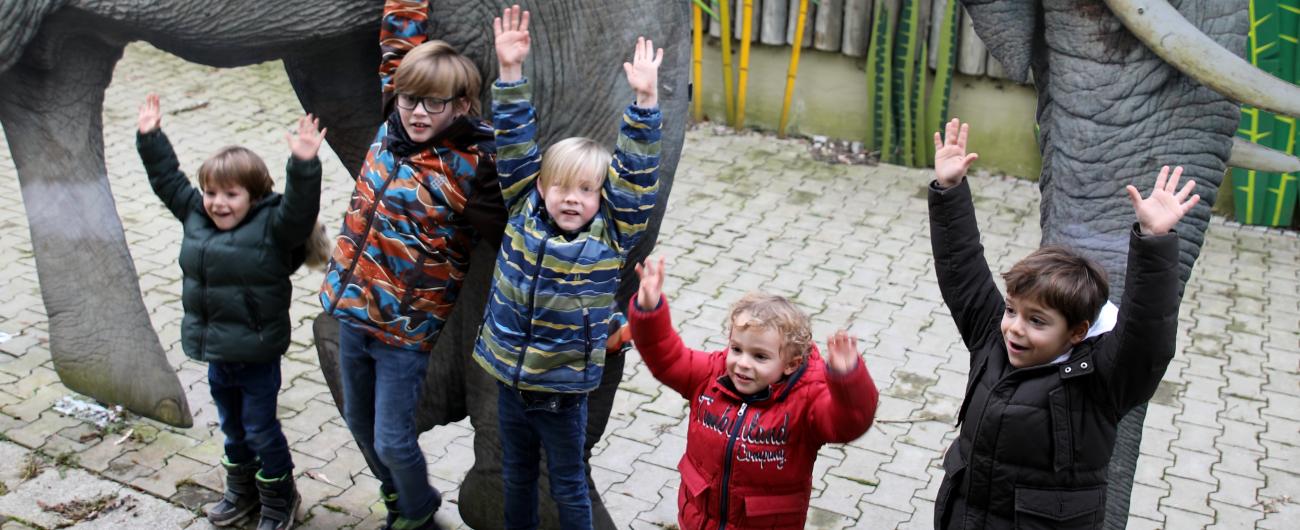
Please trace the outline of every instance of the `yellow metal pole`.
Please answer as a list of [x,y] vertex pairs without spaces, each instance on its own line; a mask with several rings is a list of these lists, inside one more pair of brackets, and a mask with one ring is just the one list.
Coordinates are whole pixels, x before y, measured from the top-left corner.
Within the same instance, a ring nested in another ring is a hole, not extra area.
[[788,70],[784,98],[777,132],[780,137],[785,137],[797,72],[805,25],[807,9],[807,0],[800,0],[790,62]]
[[728,0],[719,0],[719,20],[721,28],[721,36],[724,95],[727,124],[734,124],[735,108],[733,97],[733,72],[731,60],[731,25]]
[[692,4],[693,44],[693,84],[692,88],[693,114],[694,120],[698,122],[703,120],[702,93],[702,59],[703,33],[702,8],[697,4]]
[[753,8],[753,0],[744,0],[742,12],[742,27],[738,89],[736,115],[734,128],[741,130],[744,126],[744,121],[749,55],[752,34]]

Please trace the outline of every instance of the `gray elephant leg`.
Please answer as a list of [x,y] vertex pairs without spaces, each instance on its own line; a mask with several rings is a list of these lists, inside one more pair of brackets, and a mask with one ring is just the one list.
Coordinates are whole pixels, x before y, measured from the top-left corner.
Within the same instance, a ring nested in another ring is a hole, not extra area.
[[1144,403],[1125,414],[1117,426],[1116,443],[1108,468],[1108,476],[1113,477],[1108,483],[1105,529],[1122,530],[1127,526],[1133,480],[1139,454],[1144,421],[1148,405]]
[[367,148],[384,117],[377,73],[380,52],[376,40],[378,30],[377,23],[374,27],[364,27],[344,38],[337,39],[324,46],[313,48],[310,53],[286,57],[283,62],[291,84],[305,110],[319,117],[321,126],[328,129],[328,142],[352,176],[360,170]]
[[190,427],[192,419],[183,389],[158,340],[141,297],[139,284],[107,178],[103,156],[102,107],[104,92],[124,47],[81,35],[73,35],[53,45],[46,34],[40,50],[58,54],[54,58],[20,63],[0,76],[0,117],[17,167],[36,260],[42,296],[49,319],[50,347],[55,369],[66,387],[108,403],[118,404],[135,413],[176,426]]

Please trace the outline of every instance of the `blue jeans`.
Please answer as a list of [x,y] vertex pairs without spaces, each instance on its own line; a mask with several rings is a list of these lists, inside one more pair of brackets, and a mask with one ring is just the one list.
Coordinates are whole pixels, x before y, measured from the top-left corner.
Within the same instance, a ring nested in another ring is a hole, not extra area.
[[557,507],[561,529],[592,529],[591,505],[586,478],[584,448],[587,420],[587,394],[564,394],[518,391],[498,382],[498,410],[503,462],[502,475],[504,487],[505,525],[507,529],[535,529],[539,526],[537,485],[539,478],[540,448],[546,448],[551,496]]
[[429,484],[425,458],[418,444],[418,434],[415,424],[415,412],[421,397],[430,354],[416,350],[390,346],[345,322],[340,323],[339,358],[343,387],[345,420],[363,455],[386,492],[397,492],[400,515],[406,519],[420,520],[436,511],[441,502],[440,494]]
[[280,477],[290,472],[293,466],[289,448],[277,417],[277,398],[281,383],[280,362],[276,361],[267,363],[209,362],[208,376],[210,391],[218,412],[221,429],[225,435],[225,453],[228,460],[235,464],[247,464],[260,457],[262,475],[269,478]]

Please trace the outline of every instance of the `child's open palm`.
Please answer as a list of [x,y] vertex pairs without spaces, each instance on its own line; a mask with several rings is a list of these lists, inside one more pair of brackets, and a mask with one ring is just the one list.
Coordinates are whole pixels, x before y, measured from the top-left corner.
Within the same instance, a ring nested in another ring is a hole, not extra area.
[[958,118],[954,118],[946,124],[944,135],[941,139],[940,132],[935,132],[934,136],[935,154],[935,170],[936,178],[940,187],[945,189],[959,184],[961,180],[973,162],[978,159],[978,154],[966,152],[969,124],[962,124]]
[[161,120],[160,99],[158,95],[151,93],[146,96],[145,102],[139,107],[138,124],[138,131],[141,133],[149,133],[159,128]]
[[658,71],[663,59],[663,49],[655,49],[652,41],[643,37],[638,37],[632,62],[623,64],[629,85],[637,95],[637,106],[644,108],[652,108],[657,106],[657,89]]
[[504,74],[507,69],[520,68],[530,50],[531,39],[528,29],[530,13],[517,5],[503,9],[501,17],[494,18],[493,27],[495,38],[495,47],[500,67]]
[[298,120],[296,132],[286,133],[286,139],[294,158],[305,161],[316,157],[326,131],[325,129],[319,129],[319,120],[311,114],[307,114]]
[[1181,166],[1176,167],[1170,176],[1170,166],[1163,166],[1156,179],[1154,188],[1147,198],[1143,199],[1137,188],[1131,185],[1125,186],[1142,232],[1149,235],[1161,235],[1170,231],[1182,217],[1199,202],[1199,195],[1190,194],[1195,186],[1195,181],[1189,179],[1180,191],[1178,185],[1183,170]]
[[860,355],[856,347],[856,337],[843,330],[839,330],[828,339],[828,353],[827,362],[831,369],[838,373],[845,374],[855,369]]
[[644,311],[650,311],[656,308],[661,298],[664,278],[664,258],[659,256],[657,264],[653,258],[646,259],[643,264],[637,264],[635,268],[640,280],[640,285],[637,298],[638,308]]

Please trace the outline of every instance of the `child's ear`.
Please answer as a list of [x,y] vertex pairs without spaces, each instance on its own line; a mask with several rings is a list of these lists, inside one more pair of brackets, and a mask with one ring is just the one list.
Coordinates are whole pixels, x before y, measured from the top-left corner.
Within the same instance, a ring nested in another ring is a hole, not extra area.
[[1070,345],[1076,345],[1086,338],[1088,330],[1091,326],[1091,321],[1086,320],[1078,323],[1069,330],[1070,334]]
[[784,375],[788,376],[794,373],[799,367],[803,363],[804,356],[795,356],[786,361],[786,365],[783,371]]
[[545,196],[546,192],[545,188],[542,184],[540,178],[536,178],[535,183],[536,187],[542,199],[545,200]]
[[469,115],[471,107],[471,103],[468,96],[464,96],[456,99],[453,103],[453,109],[456,117]]

